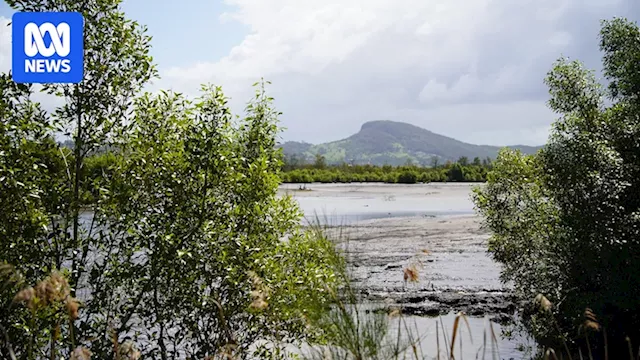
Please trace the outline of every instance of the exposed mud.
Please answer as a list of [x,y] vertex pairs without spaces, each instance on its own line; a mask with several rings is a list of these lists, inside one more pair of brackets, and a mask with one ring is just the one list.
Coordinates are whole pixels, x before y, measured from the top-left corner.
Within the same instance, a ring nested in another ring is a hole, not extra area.
[[[405,313],[422,316],[431,316],[460,311],[473,315],[504,319],[516,309],[508,287],[499,281],[500,268],[487,253],[488,232],[482,229],[470,198],[472,188],[476,184],[427,184],[421,185],[349,184],[331,185],[309,184],[301,192],[298,185],[284,185],[280,191],[297,199],[307,217],[317,216],[328,226],[328,230],[348,255],[355,287],[365,301],[388,307],[402,306]],[[413,267],[417,272],[417,282],[404,281],[404,269]]]
[[412,217],[473,214],[473,206],[469,197],[472,184],[420,184],[410,185],[388,184],[312,184],[306,185],[306,190],[299,190],[300,185],[288,184],[280,187],[280,193],[293,196],[298,202],[307,219],[314,222],[318,220],[322,222],[334,225],[344,225],[365,220],[394,217]]
[[[473,316],[489,315],[501,319],[515,311],[516,307],[508,287],[499,282],[499,269],[486,252],[487,233],[481,229],[476,216],[465,216],[394,218],[371,220],[329,229],[335,237],[340,239],[340,245],[348,255],[355,287],[364,300],[390,307],[402,306],[404,313],[412,315],[432,316],[461,311]],[[404,280],[404,269],[412,269],[417,276],[417,281]]]
[[[488,233],[480,228],[479,218],[475,216],[471,197],[471,189],[479,184],[450,183],[405,185],[393,184],[307,184],[302,191],[294,184],[281,186],[280,193],[291,195],[296,199],[307,218],[306,222],[322,223],[348,254],[355,287],[359,293],[367,311],[385,311],[401,308],[406,322],[415,329],[421,339],[420,350],[430,358],[437,358],[438,341],[446,341],[440,336],[452,329],[456,311],[464,311],[468,316],[466,323],[475,339],[474,343],[465,337],[464,351],[460,345],[460,358],[477,358],[479,351],[489,351],[479,339],[490,338],[494,332],[498,334],[496,350],[500,359],[512,359],[529,358],[522,350],[536,347],[526,335],[507,338],[499,336],[503,324],[510,321],[517,306],[509,292],[509,288],[499,281],[500,268],[487,254]],[[404,281],[403,270],[413,265],[417,268],[417,282]],[[391,328],[396,329],[401,323],[391,322]],[[441,332],[438,336],[438,322]]]

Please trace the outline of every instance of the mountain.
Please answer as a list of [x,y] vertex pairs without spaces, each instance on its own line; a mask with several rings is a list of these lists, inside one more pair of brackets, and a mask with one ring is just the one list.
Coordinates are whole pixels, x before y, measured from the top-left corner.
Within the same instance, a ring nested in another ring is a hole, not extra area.
[[[476,157],[483,159],[488,157],[495,158],[501,147],[495,146],[469,144],[452,138],[437,134],[422,128],[407,123],[384,120],[365,122],[359,132],[345,139],[316,145],[303,142],[297,142],[291,141],[280,144],[286,157],[303,158],[312,162],[317,154],[323,155],[328,163],[338,163],[343,162],[361,164],[371,163],[377,165],[401,165],[410,161],[415,164],[431,165],[435,158],[441,163],[449,160],[454,161],[464,156],[471,161]],[[512,145],[508,148],[518,149],[527,154],[533,154],[542,147]]]

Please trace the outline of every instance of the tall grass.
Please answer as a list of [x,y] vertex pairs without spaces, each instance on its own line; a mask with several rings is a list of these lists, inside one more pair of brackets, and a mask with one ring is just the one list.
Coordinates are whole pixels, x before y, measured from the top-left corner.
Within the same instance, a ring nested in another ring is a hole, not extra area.
[[[352,268],[349,247],[350,239],[345,234],[343,225],[329,223],[329,219],[325,216],[323,220],[316,214],[315,218],[308,220],[309,228],[319,236],[329,236],[339,250],[335,254],[341,258],[335,261],[339,266],[336,273],[344,279],[341,289],[331,289],[335,305],[327,313],[319,325],[326,333],[326,343],[312,345],[304,356],[312,360],[324,359],[347,360],[378,360],[413,359],[462,360],[469,346],[474,349],[475,359],[502,359],[499,344],[499,336],[496,332],[493,322],[489,321],[481,333],[472,334],[469,318],[462,312],[455,314],[450,332],[446,327],[442,317],[437,318],[435,331],[436,357],[429,357],[423,352],[427,347],[425,335],[420,335],[420,329],[416,321],[404,314],[402,304],[394,308],[385,307],[380,311],[372,310],[376,304],[368,304],[353,286],[351,272]],[[585,312],[585,320],[581,327],[586,346],[572,348],[562,339],[561,348],[539,347],[528,358],[550,360],[578,360],[610,359],[605,329],[598,323],[594,314],[588,308]],[[410,282],[420,281],[419,266],[412,264],[402,270],[405,288]],[[544,296],[540,295],[531,301],[540,311],[550,315],[554,324],[559,327],[551,312],[552,305]],[[591,334],[601,334],[604,338],[604,348],[599,355],[589,342],[589,336],[585,330],[590,330]],[[627,341],[629,360],[640,360],[640,349],[634,354],[629,338]],[[482,343],[474,345],[473,337],[482,339]],[[468,337],[461,332],[466,328]]]
[[[352,285],[351,266],[348,237],[344,235],[343,226],[330,226],[326,217],[324,224],[317,215],[310,223],[309,230],[315,232],[315,236],[330,236],[336,245],[335,259],[336,275],[343,278],[339,288],[327,288],[333,299],[333,305],[316,325],[323,329],[326,335],[323,344],[311,344],[306,351],[302,351],[302,356],[311,360],[384,360],[411,359],[463,360],[464,350],[471,346],[475,351],[474,359],[501,359],[498,337],[491,320],[480,334],[472,334],[469,318],[462,312],[456,313],[450,332],[440,315],[435,322],[436,357],[430,357],[425,354],[425,335],[421,335],[417,322],[411,323],[411,317],[405,316],[402,305],[395,307],[386,307],[379,311],[373,310],[372,304],[367,304]],[[33,312],[43,307],[55,308],[55,313],[60,315],[60,321],[76,318],[78,302],[69,295],[67,279],[56,272],[33,287],[29,287],[12,267],[2,263],[0,267],[0,290],[8,290],[12,286],[16,291],[11,306],[22,304]],[[540,348],[533,358],[548,360],[579,360],[610,359],[606,331],[590,309],[585,309],[585,320],[580,328],[587,346],[571,349],[563,339],[561,349]],[[119,344],[116,336],[113,341],[115,360],[138,359],[141,355],[130,341]],[[403,270],[405,286],[409,283],[419,281],[420,277],[418,267],[411,265]],[[533,301],[541,312],[550,315],[553,304],[542,295],[538,295]],[[7,336],[7,329],[0,328],[0,345],[8,349],[8,358],[17,359]],[[91,354],[86,347],[73,345],[71,359],[90,359]],[[591,347],[589,333],[603,335],[604,349],[598,353]],[[631,342],[627,337],[626,344],[630,360],[640,360],[640,349],[634,352]],[[56,358],[56,353],[53,341],[49,348],[50,355],[42,358]],[[473,335],[481,335],[482,343],[478,346],[474,345]],[[223,358],[236,358],[234,354],[225,351]],[[468,342],[462,331],[465,327],[468,333]],[[56,321],[52,332],[62,324]],[[57,293],[48,289],[60,289]]]
[[[330,225],[327,217],[322,218],[316,214],[314,218],[308,219],[309,229],[319,236],[329,236],[339,249],[336,253],[341,259],[337,260],[338,267],[335,272],[343,279],[341,289],[329,289],[335,303],[318,325],[326,332],[326,343],[312,345],[305,355],[309,359],[357,360],[422,359],[430,358],[424,353],[424,343],[425,337],[420,335],[420,330],[416,322],[411,323],[411,318],[404,315],[402,305],[392,308],[385,308],[381,311],[373,311],[374,304],[367,304],[352,285],[351,263],[349,247],[350,239],[346,236],[342,225]],[[451,333],[448,332],[441,316],[436,323],[436,359],[463,360],[463,343],[462,328],[466,326],[472,347],[473,340],[468,319],[464,313],[460,312],[455,316]],[[483,343],[477,350],[476,359],[500,359],[498,340],[493,324],[489,321],[489,334],[483,333]],[[420,281],[418,266],[411,265],[403,270],[404,283]],[[392,324],[397,326],[394,332]]]

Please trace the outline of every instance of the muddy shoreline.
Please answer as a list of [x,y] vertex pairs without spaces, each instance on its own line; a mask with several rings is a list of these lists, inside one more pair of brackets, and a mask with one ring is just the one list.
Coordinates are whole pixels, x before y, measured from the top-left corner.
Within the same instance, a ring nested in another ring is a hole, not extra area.
[[[473,215],[459,216],[395,218],[371,220],[344,226],[327,228],[348,256],[355,288],[363,300],[377,305],[381,308],[402,308],[404,314],[422,316],[435,316],[461,311],[472,316],[489,316],[497,321],[502,322],[517,309],[509,288],[499,281],[499,268],[486,251],[486,242],[489,235],[480,228],[479,219]],[[404,271],[407,267],[417,272],[417,281],[404,281]]]
[[[462,311],[471,316],[486,316],[498,322],[505,322],[517,308],[508,286],[499,281],[500,267],[490,257],[486,250],[489,233],[480,227],[480,219],[474,212],[470,197],[472,188],[478,184],[430,184],[408,185],[362,184],[327,185],[309,184],[301,192],[296,185],[282,186],[281,193],[296,197],[307,217],[310,212],[330,214],[330,221],[325,222],[326,231],[347,254],[355,288],[363,301],[372,304],[379,310],[401,307],[406,315],[433,316]],[[408,267],[417,271],[417,282],[405,282],[403,271]]]

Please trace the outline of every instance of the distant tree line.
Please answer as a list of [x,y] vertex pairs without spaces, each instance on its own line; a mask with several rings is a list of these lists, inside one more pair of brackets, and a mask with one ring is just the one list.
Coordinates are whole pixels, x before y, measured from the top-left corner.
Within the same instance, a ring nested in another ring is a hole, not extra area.
[[430,167],[421,166],[413,164],[409,161],[403,166],[382,165],[362,165],[343,163],[330,166],[322,155],[317,155],[314,162],[308,163],[296,157],[286,157],[284,163],[282,177],[282,183],[310,183],[314,182],[329,183],[372,182],[395,183],[402,183],[406,184],[436,182],[486,182],[488,172],[492,167],[492,160],[488,158],[482,159],[475,157],[472,162],[466,157],[460,157],[457,161],[440,164],[436,158]]
[[[471,161],[466,157],[461,157],[455,162],[449,161],[441,164],[435,159],[430,167],[413,164],[409,162],[402,166],[382,165],[361,165],[344,163],[340,164],[328,164],[323,156],[318,155],[314,162],[305,162],[293,157],[284,157],[281,175],[281,183],[340,183],[363,182],[396,183],[409,184],[435,182],[486,182],[487,174],[492,168],[493,164],[491,158],[480,159],[478,156]],[[94,184],[104,177],[108,177],[114,164],[116,164],[118,156],[113,151],[99,151],[92,155],[88,156],[82,169],[86,182],[81,197],[83,204],[92,204],[98,191]],[[68,160],[73,158],[72,151],[65,151],[65,156]],[[72,142],[62,143],[62,147],[73,148]]]

